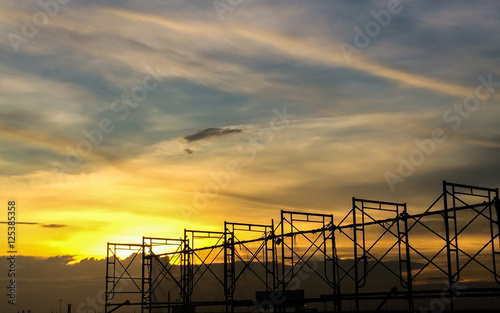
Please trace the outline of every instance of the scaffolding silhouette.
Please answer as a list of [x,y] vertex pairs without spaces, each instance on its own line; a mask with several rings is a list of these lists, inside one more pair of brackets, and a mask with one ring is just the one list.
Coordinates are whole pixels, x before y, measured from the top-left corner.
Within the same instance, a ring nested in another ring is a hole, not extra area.
[[396,309],[415,312],[420,302],[419,310],[428,312],[428,306],[437,305],[443,310],[452,311],[465,308],[460,301],[466,298],[488,299],[491,306],[499,307],[500,285],[499,189],[495,189],[443,182],[442,193],[424,212],[410,215],[406,204],[353,198],[351,211],[335,225],[333,215],[304,212],[281,211],[280,223],[256,224],[224,222],[223,231],[185,230],[182,238],[156,238],[144,237],[141,244],[108,243],[106,267],[105,313],[110,313],[124,306],[140,307],[140,313],[228,312],[286,312],[294,309],[299,312],[332,311],[378,311],[386,309]]

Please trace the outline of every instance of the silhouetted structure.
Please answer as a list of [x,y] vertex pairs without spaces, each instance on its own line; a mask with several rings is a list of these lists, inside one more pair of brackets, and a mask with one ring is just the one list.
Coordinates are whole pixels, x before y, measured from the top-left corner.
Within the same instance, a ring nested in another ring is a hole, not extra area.
[[[442,194],[424,212],[410,215],[405,204],[353,198],[351,211],[338,224],[334,223],[333,214],[281,211],[280,222],[261,225],[225,222],[222,232],[186,230],[182,239],[143,237],[143,244],[128,244],[108,243],[106,278],[106,312],[110,313],[125,304],[139,306],[142,312],[159,313],[193,312],[197,310],[226,311],[283,312],[293,308],[298,312],[314,312],[319,309],[333,312],[367,310],[378,311],[392,304],[394,308],[415,311],[417,301],[424,304],[420,307],[453,311],[461,298],[482,298],[497,299],[500,294],[499,190],[495,189],[449,183],[444,181]],[[123,252],[131,255],[126,260],[117,257]]]

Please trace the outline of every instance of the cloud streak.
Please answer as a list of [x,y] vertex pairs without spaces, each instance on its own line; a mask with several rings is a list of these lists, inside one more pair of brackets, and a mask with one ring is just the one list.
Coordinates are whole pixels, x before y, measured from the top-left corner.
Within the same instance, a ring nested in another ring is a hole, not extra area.
[[353,62],[348,62],[339,47],[341,43],[325,44],[301,38],[296,38],[268,30],[247,27],[242,25],[234,24],[222,29],[218,26],[206,23],[186,23],[154,15],[136,14],[121,10],[109,10],[110,13],[132,20],[138,20],[156,24],[174,31],[182,33],[187,36],[199,36],[207,32],[216,35],[227,31],[236,35],[245,41],[251,41],[256,44],[270,46],[276,53],[283,54],[302,61],[320,63],[332,67],[348,68],[377,77],[391,80],[405,87],[416,88],[421,88],[453,96],[466,96],[472,93],[473,89],[440,81],[436,79],[394,69],[375,62],[358,55]]

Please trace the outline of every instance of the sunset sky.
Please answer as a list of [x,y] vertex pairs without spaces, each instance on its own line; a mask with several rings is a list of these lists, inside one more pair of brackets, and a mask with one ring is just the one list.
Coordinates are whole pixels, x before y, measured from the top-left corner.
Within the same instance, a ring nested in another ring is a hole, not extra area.
[[[106,242],[138,242],[142,236],[180,237],[184,228],[222,230],[223,221],[267,223],[278,218],[280,208],[333,214],[337,222],[349,211],[352,196],[407,203],[414,213],[426,208],[439,195],[442,180],[492,187],[499,187],[500,117],[500,3],[496,1],[334,1],[188,1],[184,0],[116,1],[46,1],[46,7],[33,1],[3,0],[0,12],[1,33],[0,46],[0,198],[6,208],[0,220],[5,221],[7,200],[16,200],[18,222],[17,237],[19,255],[40,257],[71,255],[77,259],[106,257]],[[7,225],[0,225],[4,235]]]

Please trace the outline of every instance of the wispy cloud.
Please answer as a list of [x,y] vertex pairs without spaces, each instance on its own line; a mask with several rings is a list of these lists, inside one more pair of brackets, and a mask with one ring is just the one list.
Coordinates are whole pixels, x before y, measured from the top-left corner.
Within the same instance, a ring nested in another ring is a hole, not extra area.
[[185,36],[199,37],[209,33],[216,37],[227,37],[228,33],[235,35],[234,39],[241,42],[244,46],[248,45],[248,41],[260,46],[264,45],[269,48],[272,53],[283,55],[308,63],[317,63],[334,68],[348,68],[374,76],[394,81],[404,87],[421,88],[449,95],[460,96],[466,96],[473,92],[471,88],[444,82],[437,79],[391,68],[361,56],[356,57],[355,62],[347,62],[344,55],[339,48],[340,42],[326,43],[283,34],[272,30],[246,26],[239,24],[226,25],[198,22],[186,22],[179,20],[173,20],[155,15],[133,13],[122,10],[107,10],[105,11],[130,20],[153,23],[163,28],[167,28]]

